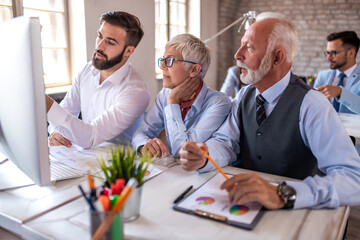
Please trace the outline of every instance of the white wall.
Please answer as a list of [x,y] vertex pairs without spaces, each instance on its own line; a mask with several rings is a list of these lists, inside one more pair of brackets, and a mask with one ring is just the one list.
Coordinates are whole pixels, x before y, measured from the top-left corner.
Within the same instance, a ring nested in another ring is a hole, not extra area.
[[[201,39],[204,40],[209,38],[217,33],[218,9],[218,0],[202,0],[201,3]],[[217,90],[217,75],[217,60],[218,56],[217,51],[218,51],[217,44],[217,37],[206,45],[211,48],[211,55],[212,55],[210,67],[206,75],[204,80],[207,86]]]
[[151,106],[158,91],[155,76],[154,64],[155,54],[155,33],[154,35],[155,24],[154,1],[150,0],[94,0],[84,0],[86,29],[87,57],[89,61],[92,57],[95,45],[95,40],[97,35],[97,31],[99,27],[99,19],[102,13],[109,11],[126,11],[138,17],[141,21],[144,32],[144,36],[143,38],[137,47],[134,53],[129,60],[142,77],[147,82],[151,95],[151,101],[150,106]]
[[69,18],[69,28],[71,37],[70,40],[71,67],[71,79],[73,82],[75,78],[80,70],[84,68],[85,64],[87,63],[87,59],[86,44],[86,34],[84,26],[85,26],[85,20],[84,1],[74,0],[68,0]]

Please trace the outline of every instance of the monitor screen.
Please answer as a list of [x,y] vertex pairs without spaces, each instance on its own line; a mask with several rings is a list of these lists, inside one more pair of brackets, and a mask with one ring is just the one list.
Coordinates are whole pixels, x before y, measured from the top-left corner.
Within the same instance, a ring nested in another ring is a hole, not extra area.
[[3,22],[0,26],[0,51],[2,55],[0,59],[0,151],[34,182],[40,186],[50,185],[49,150],[48,151],[47,130],[46,111],[45,90],[43,76],[42,50],[40,33],[41,29],[40,23],[38,18],[31,18],[22,16]]

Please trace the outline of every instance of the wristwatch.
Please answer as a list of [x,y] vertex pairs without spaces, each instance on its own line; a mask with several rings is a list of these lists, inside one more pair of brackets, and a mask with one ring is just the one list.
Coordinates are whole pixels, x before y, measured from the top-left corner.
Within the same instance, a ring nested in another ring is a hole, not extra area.
[[286,184],[286,182],[282,182],[282,183],[278,185],[278,194],[281,199],[285,202],[283,209],[291,209],[295,206],[294,205],[296,198],[296,190],[292,187]]

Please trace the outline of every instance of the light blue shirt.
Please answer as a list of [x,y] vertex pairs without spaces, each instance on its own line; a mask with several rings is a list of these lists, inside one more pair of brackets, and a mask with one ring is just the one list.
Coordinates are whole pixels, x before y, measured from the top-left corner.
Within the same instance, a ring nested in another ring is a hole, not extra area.
[[167,88],[162,89],[157,96],[153,107],[145,113],[143,120],[134,135],[132,143],[136,148],[143,145],[153,138],[157,137],[162,130],[165,129],[167,142],[170,154],[178,157],[178,155],[181,145],[184,141],[189,141],[204,142],[210,138],[213,133],[219,128],[229,114],[231,107],[231,101],[225,94],[213,90],[209,88],[203,83],[202,89],[188,112],[183,121],[182,119],[180,107],[178,104],[173,104],[167,105],[167,97],[171,90]]
[[[308,177],[302,181],[287,181],[287,184],[295,188],[297,195],[294,208],[303,208],[307,207],[316,208],[335,208],[341,205],[360,205],[360,157],[357,153],[337,113],[327,98],[320,93],[314,90],[309,90],[304,97],[300,110],[299,121],[299,126],[302,138],[305,144],[312,152],[317,159],[319,169],[327,175],[323,177]],[[210,156],[222,167],[230,164],[235,161],[240,150],[239,145],[240,134],[239,125],[239,120],[237,112],[239,104],[247,88],[247,87],[241,89],[232,103],[232,111],[222,126],[213,135],[206,143],[208,147]],[[290,79],[290,71],[286,76],[262,94],[267,101],[265,105],[266,114],[269,115],[276,105],[283,92],[289,83]],[[198,171],[203,172],[215,169],[209,161],[206,166]],[[258,90],[255,95],[259,94]]]

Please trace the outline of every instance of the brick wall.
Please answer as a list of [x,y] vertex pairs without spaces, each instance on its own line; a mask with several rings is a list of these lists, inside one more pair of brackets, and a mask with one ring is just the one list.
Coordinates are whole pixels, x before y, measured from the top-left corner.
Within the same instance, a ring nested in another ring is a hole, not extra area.
[[[234,50],[236,45],[234,36],[233,29],[239,26],[238,24],[218,37],[218,78],[217,76],[218,81],[217,85],[219,91],[225,78],[228,68],[236,64],[234,57],[235,52]],[[218,29],[220,30],[227,26],[237,19],[237,14],[240,1],[234,0],[219,0],[219,8]]]
[[[326,37],[329,33],[347,30],[353,30],[360,36],[360,0],[249,0],[245,1],[225,0],[219,0],[219,12],[218,29],[221,29],[251,10],[259,13],[267,11],[279,12],[284,14],[297,27],[299,34],[299,45],[296,57],[293,64],[292,70],[295,74],[303,76],[311,76],[315,74],[320,70],[329,68],[329,64],[323,54],[326,48]],[[227,68],[235,64],[234,55],[237,49],[240,45],[240,41],[244,31],[237,33],[240,23],[233,28],[219,37],[218,80],[218,88],[220,88],[226,75]],[[358,53],[357,61],[359,64],[360,58],[360,53]]]

